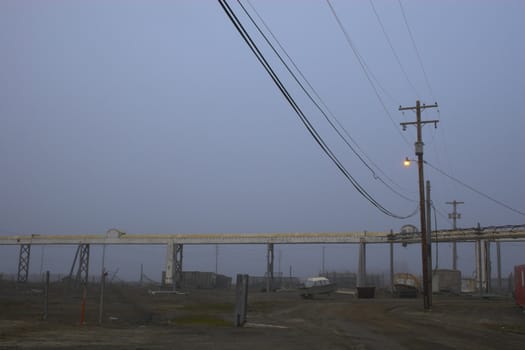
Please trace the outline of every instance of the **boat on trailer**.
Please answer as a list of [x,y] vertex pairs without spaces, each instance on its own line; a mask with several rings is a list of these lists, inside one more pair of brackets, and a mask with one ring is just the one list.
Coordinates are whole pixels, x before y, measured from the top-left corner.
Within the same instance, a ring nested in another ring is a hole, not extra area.
[[331,282],[325,277],[308,277],[303,286],[299,288],[300,294],[303,298],[312,298],[316,295],[328,294],[334,293],[336,289],[336,284]]
[[418,296],[420,288],[420,282],[418,278],[414,275],[409,273],[396,273],[393,280],[395,289],[395,293],[401,298],[415,298]]

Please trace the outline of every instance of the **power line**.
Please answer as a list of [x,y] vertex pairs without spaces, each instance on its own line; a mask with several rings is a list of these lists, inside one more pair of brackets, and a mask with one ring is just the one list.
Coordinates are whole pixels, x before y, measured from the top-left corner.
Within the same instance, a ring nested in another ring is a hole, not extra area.
[[[280,55],[250,14],[240,0],[237,0],[240,6],[269,46],[280,60],[290,74],[303,91],[322,114],[333,129],[364,165],[372,172],[374,179],[377,179],[393,192],[405,200],[413,202],[414,200],[395,190],[381,178],[380,178],[370,166],[352,146],[332,122],[325,112],[313,98]],[[288,54],[284,48],[250,2],[248,2],[265,27],[298,72],[323,105],[329,112],[346,134],[363,153],[364,153],[347,131],[341,124],[327,106],[308,80],[297,66],[292,58]],[[375,166],[381,171],[382,171],[376,164]],[[389,178],[392,183],[395,182]]]
[[[378,180],[394,193],[400,197],[408,201],[414,202],[415,200],[394,189],[380,177],[376,173],[372,168],[355,149],[330,119],[324,110],[313,98],[288,65],[283,59],[250,14],[243,5],[241,1],[237,0],[240,6],[264,39],[296,82],[307,96],[322,114],[332,128],[349,148],[370,171],[374,179]],[[347,130],[339,121],[302,72],[277,38],[249,0],[247,2],[259,19],[296,70],[323,106],[346,135],[371,163],[392,183],[402,188],[397,184],[378,166],[371,160],[353,138]]]
[[270,76],[272,80],[276,85],[308,131],[322,150],[332,161],[341,172],[351,183],[356,190],[366,199],[381,212],[386,215],[396,218],[405,219],[415,214],[417,209],[411,215],[403,216],[395,214],[384,207],[363,188],[348,171],[335,155],[319,134],[285,87],[273,69],[259,49],[234,12],[229,5],[226,0],[217,0],[228,17],[243,39],[247,44],[258,60]]
[[[445,167],[449,169],[449,173],[454,174],[454,169],[451,163],[451,157],[449,157],[449,149],[447,139],[447,131],[446,133],[447,124],[442,122],[442,126],[440,129],[442,136],[443,149],[446,162],[444,163]],[[442,163],[439,156],[439,149],[435,144],[434,146],[437,163],[440,168],[445,168],[440,164]],[[440,108],[437,108],[437,120],[441,120]],[[454,182],[454,186],[457,190],[457,186]],[[436,134],[435,136],[437,136],[437,132]],[[437,138],[440,139],[442,138]]]
[[448,174],[436,167],[431,164],[427,161],[423,162],[436,171],[454,181],[470,190],[487,199],[501,206],[518,214],[525,216],[525,212],[520,211],[500,201],[495,199],[488,195],[478,190],[456,178]]
[[423,73],[425,80],[431,96],[433,100],[436,100],[434,96],[432,87],[431,86],[425,69],[414,38],[407,19],[401,0],[398,0],[399,5],[409,34],[412,44],[417,56],[419,64]]
[[406,144],[410,145],[410,143],[404,135],[399,130],[396,123],[393,118],[380,95],[370,76],[372,72],[368,69],[364,60],[353,43],[351,39],[349,34],[343,25],[335,9],[330,2],[330,0],[326,0],[327,3],[337,23],[344,35],[347,42],[351,48],[359,63],[368,81],[372,87],[384,111],[392,123],[395,129],[401,137],[402,137]]
[[437,212],[440,217],[445,220],[448,220],[448,216],[447,218],[446,214],[436,207],[434,203],[432,205],[433,209],[434,207],[435,212]]
[[389,36],[384,26],[372,0],[368,0],[378,21],[385,37],[392,52],[392,53],[396,60],[405,78],[409,85],[413,90],[419,100],[420,98],[419,93],[409,78],[407,73],[397,53],[394,48]]
[[[401,0],[398,1],[403,17],[407,30],[411,39],[412,44],[417,56],[419,64],[423,73],[427,87],[430,93],[432,98],[435,100],[432,87],[431,87],[429,79],[425,69],[414,38],[408,22],[408,20],[402,4]],[[449,153],[448,152],[444,128],[441,128],[443,134],[445,154]],[[439,158],[438,149],[439,148],[435,147],[436,151],[436,156],[439,164],[440,163]],[[438,120],[441,120],[440,108],[437,109],[438,116]],[[436,136],[435,132],[429,145],[433,144],[433,142]],[[446,159],[450,159],[450,157],[446,157]]]
[[249,45],[255,55],[266,70],[283,95],[292,107],[306,128],[321,148],[334,163],[348,180],[349,180],[357,191],[378,209],[385,214],[397,218],[407,218],[394,214],[385,208],[370,195],[351,175],[335,155],[317,132],[306,116],[289,93],[255,44],[225,0],[219,0],[221,5],[243,38]]

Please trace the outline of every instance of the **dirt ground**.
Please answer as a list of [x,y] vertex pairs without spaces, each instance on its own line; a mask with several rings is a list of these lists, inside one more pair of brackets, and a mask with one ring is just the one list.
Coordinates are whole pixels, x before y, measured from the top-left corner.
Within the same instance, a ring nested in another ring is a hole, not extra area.
[[432,310],[424,313],[421,299],[397,299],[378,291],[375,299],[359,299],[351,295],[337,294],[305,301],[295,292],[262,293],[250,291],[248,305],[248,323],[242,328],[233,328],[234,290],[192,290],[186,295],[151,295],[146,287],[115,284],[107,286],[105,294],[103,323],[99,326],[99,286],[91,286],[87,292],[85,324],[80,326],[82,290],[52,283],[49,292],[48,317],[43,321],[44,299],[41,285],[19,287],[0,281],[0,349],[243,349],[456,349],[525,349],[525,313],[515,306],[511,298],[482,298],[471,296],[434,296]]

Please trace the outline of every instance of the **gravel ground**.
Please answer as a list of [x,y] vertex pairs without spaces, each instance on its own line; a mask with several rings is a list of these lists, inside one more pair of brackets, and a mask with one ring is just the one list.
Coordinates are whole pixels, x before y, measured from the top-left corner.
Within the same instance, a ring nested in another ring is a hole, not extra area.
[[42,321],[43,295],[40,286],[26,286],[17,290],[14,285],[0,282],[0,349],[247,349],[426,349],[523,349],[525,342],[525,313],[515,306],[511,298],[482,298],[469,296],[434,296],[432,310],[424,313],[421,299],[397,299],[380,293],[373,299],[358,299],[350,295],[335,295],[309,300],[302,300],[296,292],[266,293],[250,292],[248,304],[248,323],[242,328],[233,328],[234,291],[194,290],[185,295],[150,295],[147,288],[125,285],[111,285],[106,288],[105,309],[102,326],[98,324],[98,286],[89,287],[86,305],[85,324],[80,326],[81,299],[82,291],[68,288],[62,285],[52,285],[50,289],[48,319]]

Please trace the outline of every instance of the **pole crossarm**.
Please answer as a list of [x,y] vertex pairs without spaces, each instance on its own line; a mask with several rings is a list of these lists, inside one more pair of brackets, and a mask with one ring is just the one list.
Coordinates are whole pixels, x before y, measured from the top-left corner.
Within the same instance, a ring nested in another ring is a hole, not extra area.
[[434,127],[437,127],[437,122],[438,124],[439,120],[425,120],[427,121],[414,122],[401,122],[400,124],[403,128],[405,130],[407,125],[415,125],[420,124],[422,125],[432,123],[434,124]]
[[[170,242],[178,244],[267,244],[271,243],[278,244],[357,244],[361,242],[370,243],[412,243],[421,242],[420,233],[360,232],[322,232],[320,233],[267,233],[209,234],[123,234],[109,237],[102,234],[64,235],[43,235],[39,234],[6,236],[0,236],[0,245],[20,245],[24,244],[41,245],[77,245],[81,244],[108,245],[164,245]],[[474,241],[479,239],[498,240],[506,240],[525,239],[525,224],[523,225],[489,226],[490,227],[452,230],[441,230],[432,232],[432,237],[439,242],[466,241]]]
[[[419,108],[421,110],[428,108],[437,108],[439,104],[435,103],[431,105],[421,104]],[[408,110],[415,110],[419,107],[416,106],[406,107],[399,106],[399,110],[401,111]]]

